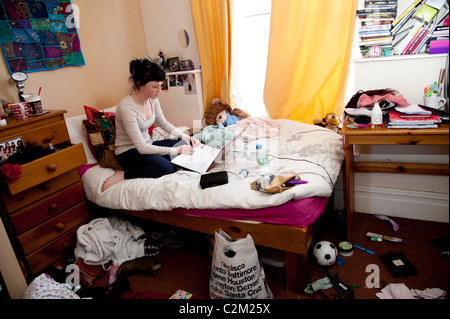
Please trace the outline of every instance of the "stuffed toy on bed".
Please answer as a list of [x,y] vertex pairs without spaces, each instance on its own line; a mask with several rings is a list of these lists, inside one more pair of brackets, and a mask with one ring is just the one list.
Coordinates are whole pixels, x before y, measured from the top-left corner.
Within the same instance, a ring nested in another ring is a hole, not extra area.
[[232,125],[241,120],[250,117],[249,113],[241,109],[237,108],[232,109],[231,106],[224,103],[219,99],[214,99],[209,107],[205,110],[204,115],[202,122],[203,128],[210,125],[215,125],[222,124],[223,126],[227,126]]

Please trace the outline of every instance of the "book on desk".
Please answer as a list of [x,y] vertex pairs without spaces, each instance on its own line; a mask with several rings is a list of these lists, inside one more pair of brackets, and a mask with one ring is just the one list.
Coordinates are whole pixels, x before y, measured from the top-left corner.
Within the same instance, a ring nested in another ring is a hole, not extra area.
[[[437,110],[430,109],[418,104],[414,104],[407,107],[399,108],[401,107],[396,107],[385,114],[385,122],[386,128],[395,129],[402,129],[425,128],[437,128],[439,123],[443,122],[442,116],[443,118],[445,116],[445,112]],[[446,119],[448,120],[448,114]]]

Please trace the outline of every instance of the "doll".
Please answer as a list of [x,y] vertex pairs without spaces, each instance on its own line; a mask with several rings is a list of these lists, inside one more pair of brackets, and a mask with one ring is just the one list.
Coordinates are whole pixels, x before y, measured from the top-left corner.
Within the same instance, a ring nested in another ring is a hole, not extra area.
[[202,126],[205,127],[211,125],[218,125],[219,123],[225,126],[232,125],[241,120],[251,116],[245,111],[238,108],[232,109],[229,105],[225,104],[219,99],[214,99],[211,105],[206,109],[204,113],[204,117],[202,121]]

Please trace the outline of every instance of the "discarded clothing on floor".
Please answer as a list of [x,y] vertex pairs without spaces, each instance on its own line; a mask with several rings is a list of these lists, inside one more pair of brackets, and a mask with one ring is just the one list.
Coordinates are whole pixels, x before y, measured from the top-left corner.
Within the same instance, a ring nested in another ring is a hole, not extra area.
[[145,252],[146,234],[140,227],[134,225],[128,221],[114,217],[109,218],[98,218],[85,225],[81,226],[77,231],[77,242],[74,253],[76,258],[82,258],[85,263],[89,265],[101,265],[105,266],[108,262],[112,261],[114,265],[119,265],[125,261],[144,256]]
[[23,299],[80,299],[80,297],[73,292],[67,285],[63,284],[57,282],[47,274],[44,273],[34,279],[30,284],[24,294]]
[[381,292],[375,295],[380,299],[441,299],[445,298],[446,292],[438,288],[430,288],[423,290],[413,289],[409,289],[405,284],[401,283],[391,283],[381,290]]
[[328,277],[324,277],[324,278],[319,279],[314,282],[311,284],[309,284],[305,287],[304,292],[307,294],[311,294],[321,289],[327,289],[333,287],[333,286]]

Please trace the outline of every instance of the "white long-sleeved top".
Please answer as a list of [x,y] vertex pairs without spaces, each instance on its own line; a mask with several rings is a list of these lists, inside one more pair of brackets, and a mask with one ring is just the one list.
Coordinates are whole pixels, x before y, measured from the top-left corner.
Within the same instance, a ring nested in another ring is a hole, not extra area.
[[115,154],[117,155],[129,150],[129,149],[136,148],[140,154],[154,154],[165,155],[173,153],[176,156],[176,148],[164,147],[153,145],[151,137],[148,132],[148,128],[156,122],[162,129],[176,138],[186,138],[187,136],[170,123],[164,116],[158,99],[149,99],[153,110],[151,118],[147,120],[143,118],[141,114],[138,110],[131,96],[126,96],[118,105],[116,111],[115,123],[116,127]]

